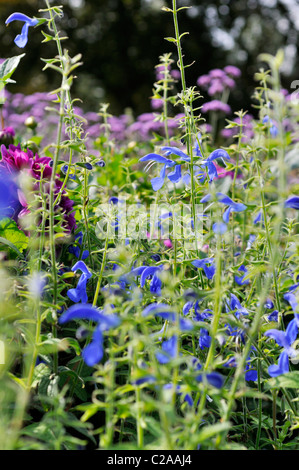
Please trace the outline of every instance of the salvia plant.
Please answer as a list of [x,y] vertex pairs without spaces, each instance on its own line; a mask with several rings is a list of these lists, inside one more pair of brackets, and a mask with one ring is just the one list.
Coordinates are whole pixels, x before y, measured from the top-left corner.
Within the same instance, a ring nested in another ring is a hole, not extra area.
[[[174,36],[166,38],[172,50],[159,58],[151,102],[153,111],[135,117],[128,112],[118,117],[111,115],[108,103],[99,103],[98,113],[82,111],[79,99],[72,96],[72,84],[82,62],[81,54],[71,57],[67,49],[67,39],[58,31],[63,9],[46,2],[35,18],[15,12],[5,22],[19,21],[20,31],[14,41],[24,52],[0,63],[1,120],[0,203],[0,449],[44,450],[111,449],[222,450],[298,450],[299,409],[298,405],[299,373],[298,330],[299,326],[298,209],[298,121],[299,101],[280,85],[280,72],[284,54],[279,50],[275,56],[264,54],[259,58],[263,66],[255,75],[257,85],[252,100],[255,116],[242,109],[232,114],[228,98],[238,84],[240,70],[231,64],[198,77],[196,87],[188,84],[182,42],[188,40],[186,32],[180,33],[178,17],[186,9],[174,0],[160,13],[173,20]],[[30,45],[30,37],[41,30],[46,54],[48,41],[56,43],[56,57],[43,59],[44,69],[52,68],[60,78],[60,86],[48,94],[38,93],[28,96],[13,93],[13,74]]]

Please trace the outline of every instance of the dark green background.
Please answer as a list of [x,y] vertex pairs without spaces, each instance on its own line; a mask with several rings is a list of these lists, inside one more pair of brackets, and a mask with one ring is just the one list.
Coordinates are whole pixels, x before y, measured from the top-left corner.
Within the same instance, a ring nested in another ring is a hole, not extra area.
[[[171,0],[146,0],[57,0],[56,4],[63,4],[65,14],[59,28],[70,37],[64,44],[71,55],[82,53],[84,64],[77,71],[78,78],[74,84],[73,95],[81,98],[85,109],[98,111],[100,101],[109,102],[111,113],[120,114],[126,107],[131,107],[136,114],[149,111],[154,77],[154,66],[159,62],[159,56],[165,52],[173,52],[175,60],[175,45],[165,41],[164,37],[173,36],[173,24],[172,15],[161,10],[161,5],[171,7]],[[187,86],[195,85],[197,77],[213,68],[234,64],[242,69],[242,78],[232,96],[230,102],[236,110],[241,108],[250,109],[250,99],[255,83],[252,77],[261,65],[256,58],[260,52],[275,53],[279,47],[287,47],[292,52],[298,48],[298,1],[294,0],[294,7],[286,7],[283,0],[236,0],[232,1],[178,0],[178,6],[193,5],[192,9],[180,12],[180,32],[188,31],[189,35],[183,37],[183,50],[186,63],[196,62],[187,70]],[[40,57],[49,58],[56,54],[55,43],[41,44],[42,35],[39,29],[30,28],[29,41],[24,50],[26,56],[14,77],[18,84],[10,87],[10,91],[21,91],[25,93],[36,91],[49,91],[58,85],[58,77],[49,71],[43,74]],[[38,9],[46,7],[43,0],[0,0],[0,20],[1,54],[4,58],[24,52],[12,43],[15,35],[19,33],[22,23],[14,22],[6,29],[4,21],[12,12],[17,11],[33,16],[39,16]],[[299,78],[299,66],[296,58],[293,65],[288,59],[286,72],[282,77],[284,87],[292,91],[290,87],[292,80]],[[234,37],[230,45],[223,37]]]

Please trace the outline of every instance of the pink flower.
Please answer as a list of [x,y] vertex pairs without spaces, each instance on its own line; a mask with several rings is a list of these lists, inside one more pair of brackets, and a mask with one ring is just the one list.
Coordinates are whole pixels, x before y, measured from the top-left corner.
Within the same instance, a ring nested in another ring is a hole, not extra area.
[[172,248],[173,246],[173,245],[170,239],[165,239],[167,240],[163,240],[164,245],[168,248]]

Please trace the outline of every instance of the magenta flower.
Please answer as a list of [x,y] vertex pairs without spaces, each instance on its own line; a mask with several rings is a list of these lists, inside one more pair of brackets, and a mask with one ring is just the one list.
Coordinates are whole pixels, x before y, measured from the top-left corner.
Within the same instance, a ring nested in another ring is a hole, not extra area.
[[[0,162],[0,174],[7,172],[9,174],[14,184],[14,197],[13,212],[11,216],[15,221],[19,223],[22,217],[29,213],[28,206],[25,196],[17,185],[18,174],[22,171],[26,171],[37,181],[33,185],[33,190],[39,190],[39,181],[42,177],[45,181],[43,184],[43,190],[45,194],[50,194],[50,178],[52,174],[52,167],[50,166],[51,158],[47,157],[39,157],[38,154],[34,154],[31,150],[23,151],[19,143],[19,146],[10,145],[7,149],[4,144],[1,147],[2,160]],[[65,190],[62,190],[61,196],[59,204],[55,207],[55,211],[63,216],[63,221],[62,225],[69,234],[76,226],[73,210],[73,203],[66,194]],[[61,190],[62,184],[57,175],[55,182],[54,195],[57,196]]]

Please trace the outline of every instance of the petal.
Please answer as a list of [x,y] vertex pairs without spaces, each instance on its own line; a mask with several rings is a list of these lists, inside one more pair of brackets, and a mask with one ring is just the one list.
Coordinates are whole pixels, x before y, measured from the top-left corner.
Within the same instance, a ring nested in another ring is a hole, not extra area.
[[289,372],[289,361],[288,354],[284,350],[279,357],[278,361],[278,365],[272,365],[268,367],[268,372],[271,377],[276,377],[285,373]]
[[263,334],[275,340],[278,345],[283,347],[286,348],[289,346],[288,342],[286,338],[286,333],[280,330],[274,329],[269,329]]
[[299,197],[297,196],[295,196],[290,198],[286,201],[285,202],[285,207],[290,208],[296,209],[299,210]]
[[14,41],[17,46],[21,48],[25,47],[28,41],[28,38],[29,24],[26,22],[23,26],[20,34],[15,37]]
[[160,173],[160,177],[158,177],[151,179],[151,181],[152,187],[154,191],[157,191],[162,188],[162,187],[164,183],[166,169],[166,165],[165,164]]
[[103,357],[104,353],[103,342],[103,338],[97,332],[96,338],[93,338],[92,342],[88,345],[82,350],[82,356],[86,364],[91,367],[99,363]]
[[207,165],[208,172],[209,178],[209,182],[211,183],[215,177],[219,176],[218,175],[216,167],[212,162],[207,161],[206,165]]
[[290,346],[296,340],[298,332],[298,327],[295,319],[293,319],[288,325],[286,329],[286,339]]
[[183,161],[190,162],[191,160],[191,158],[185,153],[176,147],[166,146],[162,147],[161,148],[161,149],[167,156],[173,154],[179,156]]
[[169,163],[173,164],[172,160],[168,159],[165,157],[155,153],[151,153],[139,159],[139,161],[154,161],[159,163],[163,163],[165,164]]
[[221,223],[215,223],[212,228],[214,233],[222,235],[223,234],[227,231],[227,225],[225,223],[219,222]]
[[168,178],[171,182],[176,183],[180,181],[181,177],[181,165],[176,165],[174,171],[168,174]]
[[219,158],[224,158],[230,160],[230,158],[228,154],[225,150],[221,149],[216,149],[208,156],[207,161],[211,162],[211,161],[216,159]]
[[158,315],[160,311],[161,312],[170,312],[170,310],[169,305],[163,303],[159,303],[155,302],[151,304],[150,304],[143,310],[142,315],[143,316],[145,317],[151,314],[155,314]]

